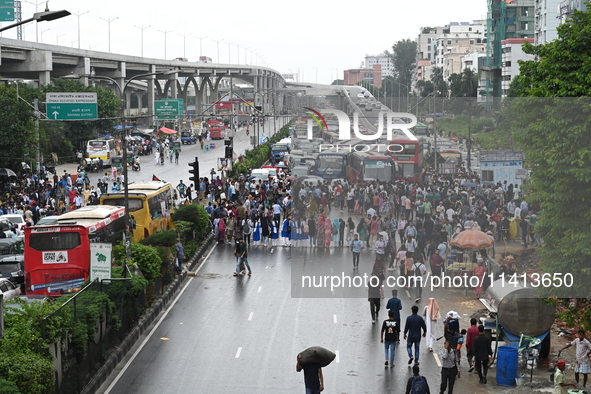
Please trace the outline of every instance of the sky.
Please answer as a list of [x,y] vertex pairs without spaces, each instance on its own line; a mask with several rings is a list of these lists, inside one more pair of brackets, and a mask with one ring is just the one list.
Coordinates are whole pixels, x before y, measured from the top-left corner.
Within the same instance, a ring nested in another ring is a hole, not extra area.
[[[301,81],[313,83],[330,83],[338,77],[342,79],[344,69],[359,68],[366,54],[377,54],[390,49],[396,41],[407,38],[416,39],[422,26],[440,26],[453,22],[466,22],[486,18],[486,0],[417,0],[404,2],[399,0],[375,1],[369,4],[363,2],[324,0],[303,0],[288,2],[261,0],[254,2],[227,0],[216,2],[205,2],[190,0],[157,1],[153,0],[49,0],[50,11],[65,9],[73,14],[56,21],[26,24],[22,28],[24,40],[92,50],[140,56],[142,52],[142,26],[143,30],[143,57],[163,59],[185,58],[196,62],[201,55],[210,57],[214,62],[239,64],[253,64],[270,67],[283,74],[299,73]],[[45,1],[33,0],[22,0],[22,18],[26,19],[45,8]],[[1,33],[3,37],[16,38],[16,28]],[[78,21],[81,38],[78,43]],[[0,26],[7,26],[11,22],[3,22]]]

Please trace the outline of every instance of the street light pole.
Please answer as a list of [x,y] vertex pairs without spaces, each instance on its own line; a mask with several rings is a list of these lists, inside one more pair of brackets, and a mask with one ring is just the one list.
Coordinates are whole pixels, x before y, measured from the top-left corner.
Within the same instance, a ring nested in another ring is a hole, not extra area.
[[157,30],[160,32],[164,34],[164,59],[167,59],[167,34],[171,32],[173,32],[173,30]]
[[79,12],[74,14],[77,16],[77,20],[78,24],[77,24],[78,42],[78,46],[79,50],[81,46],[80,39],[80,17],[83,15],[87,14],[90,11],[86,11],[82,13]]
[[46,29],[42,29],[41,32],[41,41],[43,44],[43,33],[48,32],[46,31],[50,30],[50,28]]
[[56,34],[56,45],[59,45],[59,38],[64,36],[66,34]]
[[[35,6],[35,11],[37,14],[38,10],[38,5],[40,5],[44,3],[44,1],[37,3],[31,1],[25,0],[24,1]],[[39,34],[38,25],[36,25],[36,42],[39,42]]]
[[208,36],[198,36],[200,37],[196,37],[200,40],[200,47],[199,56],[201,57],[203,56],[202,51],[202,40],[206,38],[208,38]]
[[216,42],[217,46],[217,63],[221,63],[220,60],[219,47],[219,43],[225,41],[222,39],[219,40],[211,39],[212,41]]
[[231,64],[231,46],[235,43],[231,42],[227,42],[228,46],[229,54],[229,59],[228,64]]
[[151,25],[145,26],[142,25],[140,26],[135,25],[133,26],[141,30],[141,57],[143,57],[144,41],[144,29],[151,27]]
[[108,51],[110,54],[111,50],[111,45],[110,47],[111,41],[111,22],[116,20],[120,17],[110,18],[104,18],[100,17],[100,18],[108,23]]
[[186,38],[192,35],[192,33],[184,33],[186,34],[176,33],[179,35],[182,37],[183,37],[183,58],[186,58]]

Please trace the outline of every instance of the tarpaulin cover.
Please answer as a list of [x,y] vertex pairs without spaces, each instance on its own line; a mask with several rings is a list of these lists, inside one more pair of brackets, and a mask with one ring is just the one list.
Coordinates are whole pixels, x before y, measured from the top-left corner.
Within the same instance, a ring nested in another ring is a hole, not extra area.
[[325,367],[331,363],[335,358],[336,354],[325,348],[319,346],[315,346],[307,349],[300,353],[302,356],[300,363],[302,365],[313,363],[318,363],[321,367]]
[[167,134],[175,134],[178,132],[176,131],[165,127],[161,127],[159,130],[162,132],[166,133]]

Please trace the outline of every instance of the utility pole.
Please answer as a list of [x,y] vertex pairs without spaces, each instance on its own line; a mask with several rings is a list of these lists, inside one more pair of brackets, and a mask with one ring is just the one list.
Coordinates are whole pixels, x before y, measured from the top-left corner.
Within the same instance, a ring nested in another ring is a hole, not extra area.
[[186,58],[186,38],[192,35],[192,33],[184,33],[186,34],[176,33],[179,34],[182,38],[183,36],[183,58]]
[[77,24],[78,42],[78,46],[79,50],[81,46],[80,37],[80,17],[83,15],[87,14],[89,11],[84,11],[86,12],[80,13],[80,12],[73,14],[77,16]]
[[171,32],[173,32],[173,30],[157,30],[160,32],[164,34],[164,59],[167,59],[167,34]]
[[144,29],[151,27],[151,25],[145,26],[142,25],[140,26],[135,25],[133,26],[141,30],[141,57],[143,57],[144,41]]
[[104,18],[100,17],[100,18],[108,23],[108,51],[110,54],[111,50],[111,22],[118,19],[118,17],[112,18]]

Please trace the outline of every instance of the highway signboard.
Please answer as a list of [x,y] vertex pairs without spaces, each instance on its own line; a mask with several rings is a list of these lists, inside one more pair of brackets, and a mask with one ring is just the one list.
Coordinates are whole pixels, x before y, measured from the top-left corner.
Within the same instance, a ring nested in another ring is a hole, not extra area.
[[48,118],[54,120],[83,120],[98,119],[97,94],[93,92],[65,92],[63,93],[46,93],[46,109]]
[[177,119],[183,115],[184,111],[184,99],[165,99],[163,100],[156,100],[154,103],[154,114],[157,119]]
[[15,8],[14,0],[0,0],[0,22],[5,22],[14,21],[15,19]]

